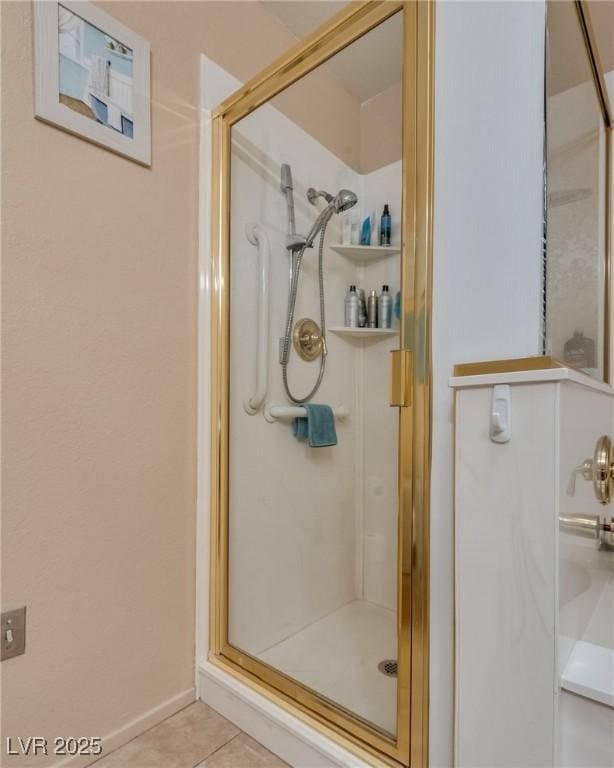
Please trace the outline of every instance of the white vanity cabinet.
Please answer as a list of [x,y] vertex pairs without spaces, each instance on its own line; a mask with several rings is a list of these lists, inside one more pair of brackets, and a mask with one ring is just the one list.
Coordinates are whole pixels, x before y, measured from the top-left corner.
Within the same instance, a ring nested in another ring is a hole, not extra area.
[[601,543],[607,534],[580,528],[581,534],[564,531],[558,520],[609,519],[614,515],[614,504],[600,505],[589,480],[574,471],[593,454],[598,437],[614,434],[614,390],[566,367],[509,373],[458,376],[450,380],[455,390],[455,765],[467,768],[507,766],[614,766],[614,550]]

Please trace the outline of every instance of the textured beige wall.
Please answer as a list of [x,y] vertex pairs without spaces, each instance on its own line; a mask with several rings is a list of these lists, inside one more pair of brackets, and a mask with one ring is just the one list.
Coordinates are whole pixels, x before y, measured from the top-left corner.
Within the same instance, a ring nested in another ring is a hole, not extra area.
[[[193,685],[196,372],[197,147],[198,53],[204,52],[244,81],[292,44],[292,35],[258,3],[135,2],[105,3],[101,6],[149,40],[152,46],[153,165],[150,170],[33,119],[31,3],[2,3],[2,49],[3,469],[2,606],[28,605],[27,654],[2,664],[2,736],[106,735]],[[32,758],[31,765],[46,766],[52,759]],[[7,760],[7,766],[29,763]]]
[[[106,2],[99,5],[152,42],[152,168],[148,169],[33,119],[31,3],[0,2],[2,25],[2,205],[3,327],[2,604],[4,609],[28,605],[27,654],[2,664],[2,736],[107,735],[193,686],[196,375],[197,145],[198,56],[202,51],[244,82],[293,44],[293,35],[258,2],[170,2]],[[311,77],[320,90],[321,113],[308,111],[308,99],[280,99],[282,109],[325,145],[354,165],[359,157],[358,113],[325,73]],[[36,757],[30,763],[41,767],[54,761]],[[27,765],[29,761],[8,759],[6,765]]]

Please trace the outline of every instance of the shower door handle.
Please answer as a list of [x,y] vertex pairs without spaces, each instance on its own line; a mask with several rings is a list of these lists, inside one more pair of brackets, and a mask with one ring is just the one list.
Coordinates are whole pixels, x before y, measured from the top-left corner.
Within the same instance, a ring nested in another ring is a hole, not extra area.
[[395,407],[406,407],[411,406],[412,402],[413,374],[413,353],[408,349],[392,350],[391,355],[390,401],[390,406]]

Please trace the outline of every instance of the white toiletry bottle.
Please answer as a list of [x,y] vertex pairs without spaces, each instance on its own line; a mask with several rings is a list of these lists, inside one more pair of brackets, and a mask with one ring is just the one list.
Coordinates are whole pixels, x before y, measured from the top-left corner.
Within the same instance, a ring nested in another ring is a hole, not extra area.
[[389,292],[389,286],[385,284],[382,287],[382,291],[378,299],[378,327],[386,329],[391,328],[392,318],[392,299]]
[[359,327],[359,306],[360,302],[355,285],[351,285],[345,299],[345,326],[348,327],[355,328]]

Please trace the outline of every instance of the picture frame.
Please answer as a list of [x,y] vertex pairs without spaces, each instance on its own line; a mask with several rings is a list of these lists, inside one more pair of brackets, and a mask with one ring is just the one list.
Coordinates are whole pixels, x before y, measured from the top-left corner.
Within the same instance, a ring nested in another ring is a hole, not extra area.
[[136,33],[87,0],[34,0],[34,61],[35,117],[146,166],[151,166],[150,44]]

